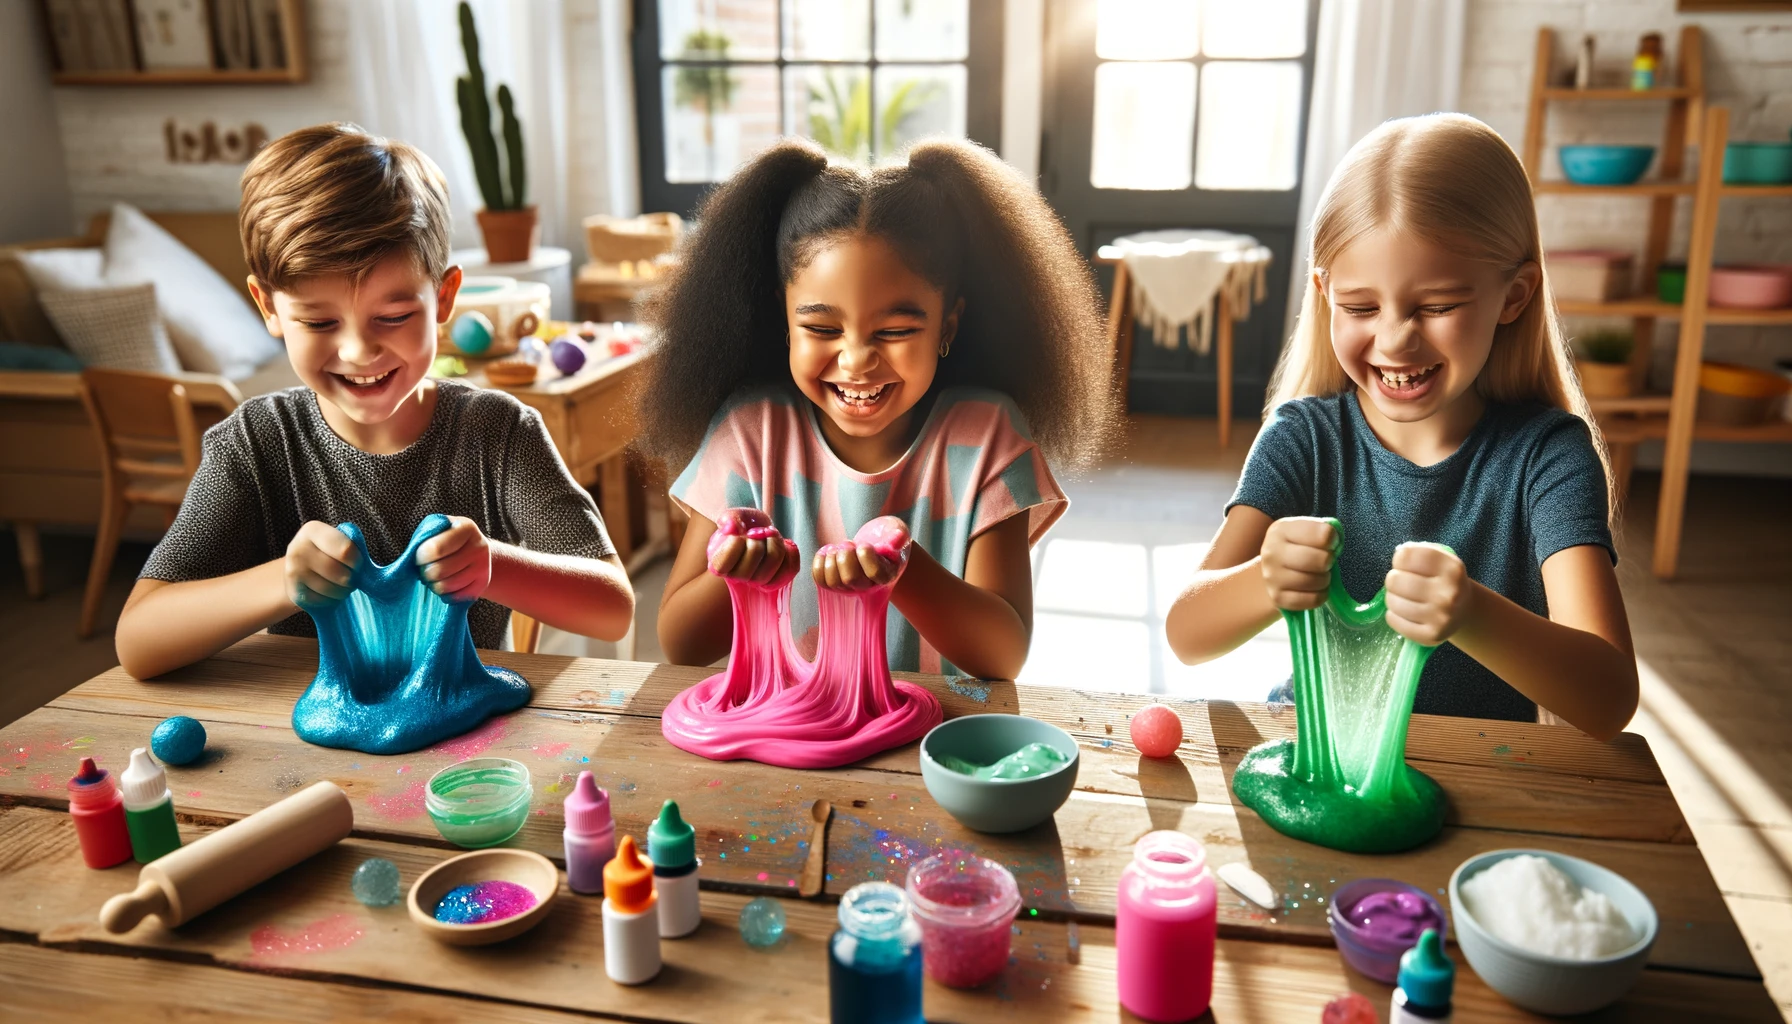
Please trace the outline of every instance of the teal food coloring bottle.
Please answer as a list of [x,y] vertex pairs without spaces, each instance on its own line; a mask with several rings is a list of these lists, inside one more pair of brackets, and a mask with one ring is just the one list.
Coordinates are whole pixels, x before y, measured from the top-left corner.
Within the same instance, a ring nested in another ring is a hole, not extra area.
[[157,764],[145,748],[134,748],[129,763],[120,780],[127,827],[135,860],[147,864],[179,848],[181,841],[172,806],[171,795],[162,766]]
[[866,882],[853,887],[842,898],[838,913],[840,929],[833,934],[829,946],[830,1021],[834,1024],[923,1024],[921,930],[912,916],[905,891],[887,882]]
[[1426,929],[1415,946],[1405,952],[1400,959],[1397,983],[1390,1008],[1389,1024],[1450,1024],[1452,1013],[1451,1003],[1454,977],[1454,963],[1444,954],[1442,936],[1435,929]]

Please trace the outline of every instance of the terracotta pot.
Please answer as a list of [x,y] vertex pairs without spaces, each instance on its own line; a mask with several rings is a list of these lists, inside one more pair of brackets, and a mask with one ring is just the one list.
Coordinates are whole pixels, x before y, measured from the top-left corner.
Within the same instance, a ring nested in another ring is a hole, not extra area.
[[1622,364],[1595,363],[1577,359],[1576,364],[1584,395],[1589,398],[1620,398],[1629,396],[1633,393],[1629,365]]
[[534,205],[520,210],[494,211],[482,208],[475,214],[485,243],[488,261],[495,264],[520,263],[530,261],[539,238],[538,210]]

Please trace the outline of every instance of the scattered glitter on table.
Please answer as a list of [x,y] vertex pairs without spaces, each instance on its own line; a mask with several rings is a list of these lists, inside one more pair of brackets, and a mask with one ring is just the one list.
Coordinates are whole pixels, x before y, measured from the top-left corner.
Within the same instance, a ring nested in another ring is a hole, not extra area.
[[744,941],[757,948],[765,948],[778,944],[786,928],[786,912],[776,899],[761,897],[751,901],[742,908],[739,917],[739,928]]
[[481,924],[513,917],[529,910],[538,902],[533,892],[515,882],[493,880],[456,887],[443,896],[434,909],[433,916],[439,922],[451,924]]
[[400,871],[394,862],[383,858],[368,858],[358,866],[351,879],[351,889],[357,900],[368,907],[386,907],[397,903],[402,896]]

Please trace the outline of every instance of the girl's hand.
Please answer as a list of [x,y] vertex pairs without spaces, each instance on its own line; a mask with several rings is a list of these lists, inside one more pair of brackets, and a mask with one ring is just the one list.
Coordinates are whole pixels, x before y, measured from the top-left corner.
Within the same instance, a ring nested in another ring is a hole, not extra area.
[[1328,522],[1315,517],[1291,517],[1272,521],[1266,532],[1260,551],[1260,568],[1272,603],[1278,608],[1291,611],[1311,610],[1322,606],[1326,601],[1336,556],[1337,534]]
[[894,584],[906,565],[910,538],[906,524],[896,517],[884,516],[870,521],[857,532],[854,541],[824,545],[817,554],[812,565],[813,578],[817,587],[848,592],[864,591]]
[[1467,616],[1474,589],[1461,558],[1437,544],[1409,542],[1399,546],[1394,553],[1391,570],[1386,577],[1386,622],[1399,634],[1421,645],[1435,646],[1449,639],[1461,626]]
[[437,534],[419,546],[416,556],[420,576],[433,592],[451,602],[462,603],[471,602],[482,596],[491,582],[492,562],[489,542],[476,523],[465,517],[451,516],[449,529]]
[[708,545],[708,569],[711,574],[728,579],[736,579],[775,589],[793,577],[800,565],[800,554],[795,543],[785,538],[773,527],[769,516],[757,509],[732,509],[722,515]]
[[283,584],[286,598],[299,608],[320,608],[332,605],[347,597],[351,590],[353,570],[359,557],[359,551],[343,532],[321,521],[309,521],[303,524],[287,548],[283,561]]

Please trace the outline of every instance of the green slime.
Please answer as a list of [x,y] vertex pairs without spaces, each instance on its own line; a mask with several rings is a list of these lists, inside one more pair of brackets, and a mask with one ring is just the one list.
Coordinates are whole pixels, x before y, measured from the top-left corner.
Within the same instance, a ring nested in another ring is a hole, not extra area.
[[1002,779],[1007,780],[1037,777],[1068,763],[1069,758],[1056,749],[1043,743],[1033,742],[987,766],[979,766],[963,759],[949,755],[938,756],[934,759],[943,767],[958,773],[981,779]]
[[[1403,762],[1406,736],[1419,678],[1434,648],[1405,639],[1385,623],[1385,588],[1367,604],[1357,605],[1345,589],[1335,562],[1326,604],[1315,610],[1283,613],[1291,638],[1297,733],[1295,739],[1271,741],[1253,748],[1238,765],[1232,784],[1237,797],[1281,833],[1322,846],[1354,853],[1388,853],[1410,849],[1434,837],[1442,827],[1445,803],[1440,786]],[[1341,549],[1343,541],[1342,524],[1329,518]]]

